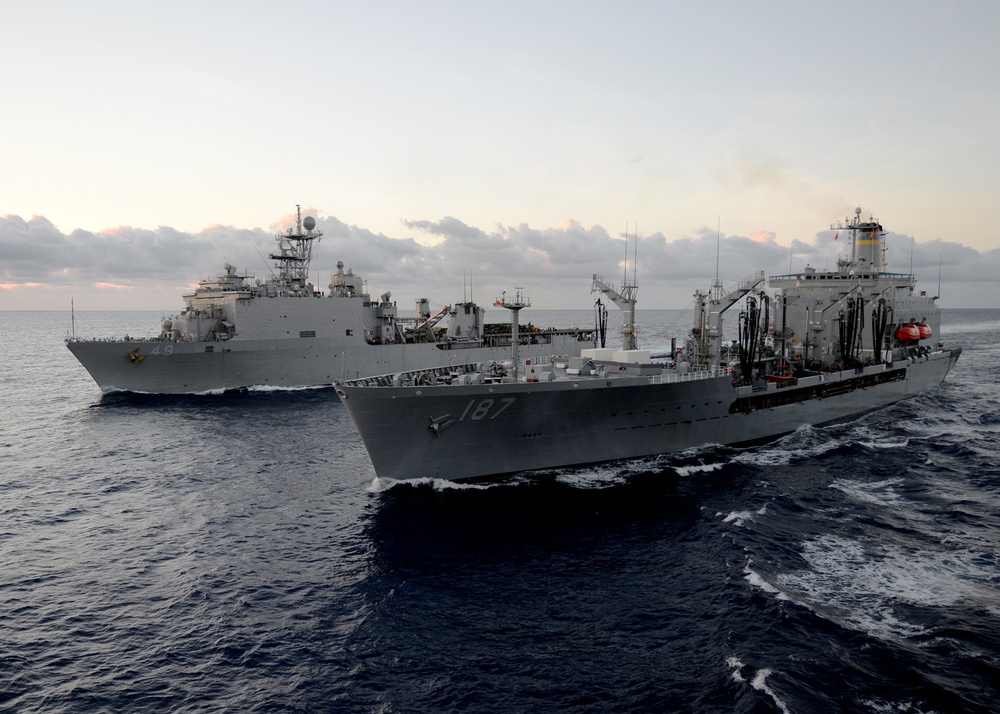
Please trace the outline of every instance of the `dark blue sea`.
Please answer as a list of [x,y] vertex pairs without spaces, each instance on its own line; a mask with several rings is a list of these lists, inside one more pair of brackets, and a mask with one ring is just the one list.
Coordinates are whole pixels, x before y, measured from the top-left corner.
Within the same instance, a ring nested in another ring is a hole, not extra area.
[[[945,310],[941,337],[966,351],[945,384],[935,391],[832,428],[805,428],[766,447],[705,449],[603,466],[523,475],[472,486],[380,482],[334,390],[327,389],[184,397],[103,396],[62,343],[72,327],[69,312],[3,312],[0,321],[0,711],[25,712],[985,712],[1000,708],[1000,310]],[[159,331],[160,312],[76,312],[77,335],[145,335]],[[688,328],[668,311],[639,311],[641,346],[663,346]],[[589,313],[524,313],[537,324],[565,319],[589,326]]]

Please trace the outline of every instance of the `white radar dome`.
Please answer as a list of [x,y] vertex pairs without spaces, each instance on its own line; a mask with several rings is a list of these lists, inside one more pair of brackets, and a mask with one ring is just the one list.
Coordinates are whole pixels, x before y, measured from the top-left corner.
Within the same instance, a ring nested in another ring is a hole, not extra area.
[[308,216],[303,219],[303,227],[307,230],[312,230],[316,227],[316,222],[315,218],[311,216]]

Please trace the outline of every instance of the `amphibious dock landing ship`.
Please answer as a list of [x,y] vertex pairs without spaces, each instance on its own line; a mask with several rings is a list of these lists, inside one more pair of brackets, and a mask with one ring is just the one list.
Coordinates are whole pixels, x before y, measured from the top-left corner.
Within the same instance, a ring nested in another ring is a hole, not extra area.
[[[194,293],[184,296],[186,308],[162,321],[159,335],[146,339],[66,339],[66,345],[105,393],[116,391],[167,394],[225,391],[260,386],[281,388],[327,386],[339,379],[503,358],[510,352],[511,335],[508,326],[484,324],[485,309],[468,300],[433,311],[426,299],[418,300],[414,317],[400,317],[388,291],[375,300],[367,292],[362,277],[338,262],[326,294],[308,280],[313,247],[322,235],[311,216],[302,217],[299,209],[295,228],[276,236],[277,250],[270,255],[276,270],[266,278],[255,278],[228,265],[216,278],[201,281]],[[521,333],[519,349],[525,355],[578,354],[593,343],[592,330],[533,328]]]

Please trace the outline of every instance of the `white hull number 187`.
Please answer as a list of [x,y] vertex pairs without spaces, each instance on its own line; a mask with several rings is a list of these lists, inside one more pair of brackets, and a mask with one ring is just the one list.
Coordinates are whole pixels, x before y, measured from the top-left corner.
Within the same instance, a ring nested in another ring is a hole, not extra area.
[[473,420],[481,420],[485,418],[494,419],[516,401],[516,398],[510,397],[499,400],[500,404],[496,406],[496,400],[489,398],[481,400],[477,403],[475,399],[470,400],[458,421],[463,421],[467,418]]

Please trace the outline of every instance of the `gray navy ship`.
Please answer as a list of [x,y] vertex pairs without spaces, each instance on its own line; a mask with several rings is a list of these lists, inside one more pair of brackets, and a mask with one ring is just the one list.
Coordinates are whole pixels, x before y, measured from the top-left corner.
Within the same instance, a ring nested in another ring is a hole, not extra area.
[[[66,346],[88,371],[104,393],[115,391],[160,394],[212,393],[259,387],[287,388],[329,386],[341,379],[502,358],[511,352],[510,326],[485,324],[485,309],[468,300],[432,312],[426,299],[418,300],[413,317],[400,317],[388,291],[372,300],[361,277],[339,262],[326,294],[308,281],[313,246],[322,236],[312,216],[303,217],[299,208],[295,227],[276,237],[277,250],[269,256],[276,270],[266,278],[256,278],[227,265],[215,279],[203,280],[192,294],[184,296],[186,306],[181,312],[163,320],[159,335],[146,339],[66,339]],[[551,354],[580,355],[580,350],[594,344],[592,331],[577,329],[530,329],[519,336],[519,350],[538,357]]]
[[[807,425],[819,426],[846,420],[940,386],[961,354],[961,348],[947,349],[940,341],[940,312],[935,297],[918,290],[914,275],[884,270],[885,230],[875,219],[862,220],[860,207],[853,218],[833,227],[850,235],[851,251],[831,270],[806,269],[797,273],[770,277],[755,273],[728,290],[717,280],[711,290],[695,292],[693,325],[688,339],[659,360],[636,348],[632,318],[636,285],[624,285],[620,293],[594,276],[594,289],[608,293],[625,312],[623,349],[585,348],[578,357],[520,358],[514,346],[508,363],[473,363],[338,382],[336,389],[361,436],[379,478],[460,480],[654,455],[710,445],[745,445],[768,441]],[[736,340],[723,339],[723,314],[739,305]],[[507,306],[516,326],[518,311],[531,303],[518,296]]]

